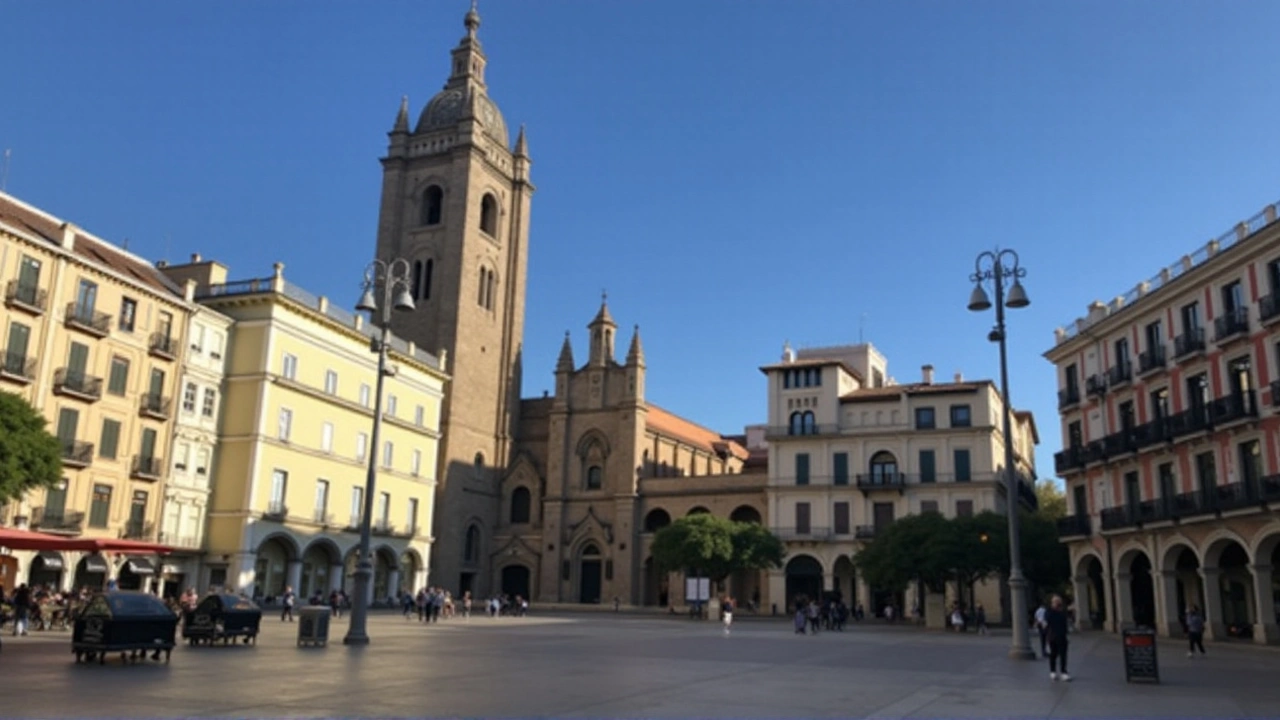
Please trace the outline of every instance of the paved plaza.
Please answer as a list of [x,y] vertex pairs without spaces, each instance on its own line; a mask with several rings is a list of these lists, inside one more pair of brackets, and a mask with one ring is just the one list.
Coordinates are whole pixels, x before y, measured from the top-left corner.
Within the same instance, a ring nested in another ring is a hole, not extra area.
[[1095,633],[1074,636],[1072,683],[1051,683],[1043,662],[1017,662],[1006,659],[1007,636],[956,635],[913,629],[855,625],[845,632],[796,637],[787,622],[757,619],[737,623],[731,637],[724,637],[717,624],[675,618],[583,613],[545,617],[457,620],[427,627],[389,614],[376,615],[369,626],[374,645],[350,649],[339,644],[346,620],[335,624],[336,643],[325,649],[299,649],[294,644],[296,626],[282,626],[275,617],[266,618],[258,646],[177,648],[170,663],[122,666],[116,656],[106,666],[73,664],[68,633],[39,633],[27,638],[5,637],[0,660],[0,717],[419,716],[550,717],[1127,717],[1213,717],[1280,716],[1280,651],[1252,646],[1212,644],[1210,660],[1186,660],[1181,643],[1166,642],[1161,650],[1163,685],[1125,685],[1117,637]]

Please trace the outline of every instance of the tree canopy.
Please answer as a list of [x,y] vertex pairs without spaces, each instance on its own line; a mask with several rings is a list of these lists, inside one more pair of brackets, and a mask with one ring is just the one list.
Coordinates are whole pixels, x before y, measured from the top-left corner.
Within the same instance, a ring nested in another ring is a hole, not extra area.
[[21,397],[10,392],[0,392],[0,503],[18,499],[31,489],[51,486],[61,479],[61,447],[59,441],[46,430],[47,420]]
[[695,571],[719,583],[736,571],[762,569],[781,566],[785,551],[782,542],[767,529],[757,523],[741,523],[703,513],[678,519],[655,534],[651,549],[654,560],[660,570],[667,572]]
[[1038,501],[1038,513],[1052,520],[1056,520],[1067,515],[1067,503],[1065,494],[1055,481],[1049,480],[1041,480],[1035,484],[1035,491]]

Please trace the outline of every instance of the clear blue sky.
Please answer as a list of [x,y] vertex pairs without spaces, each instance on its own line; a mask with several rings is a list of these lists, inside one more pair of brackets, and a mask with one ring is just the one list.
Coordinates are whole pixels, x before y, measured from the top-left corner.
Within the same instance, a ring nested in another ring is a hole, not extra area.
[[[1268,29],[1280,25],[1280,4],[1258,2],[853,2],[481,0],[490,89],[512,129],[527,123],[535,180],[526,338],[526,394],[547,388],[563,331],[573,329],[580,356],[602,287],[621,326],[642,325],[652,401],[728,433],[764,419],[766,397],[759,365],[777,360],[784,338],[800,346],[857,342],[861,321],[899,381],[913,381],[927,362],[942,376],[995,377],[997,350],[984,339],[993,317],[965,311],[974,256],[1000,243],[1021,252],[1033,305],[1010,315],[1012,398],[1036,413],[1042,433],[1039,473],[1049,476],[1060,441],[1053,369],[1040,355],[1053,344],[1053,328],[1080,315],[1089,301],[1118,294],[1280,196],[1277,59]],[[280,259],[292,281],[352,305],[373,248],[382,154],[401,94],[409,95],[415,115],[446,79],[448,51],[461,36],[466,0],[354,2],[27,2],[1,1],[6,57],[0,76],[0,147],[13,149],[8,191],[150,258],[180,260],[195,251],[230,264],[234,277],[264,275]]]

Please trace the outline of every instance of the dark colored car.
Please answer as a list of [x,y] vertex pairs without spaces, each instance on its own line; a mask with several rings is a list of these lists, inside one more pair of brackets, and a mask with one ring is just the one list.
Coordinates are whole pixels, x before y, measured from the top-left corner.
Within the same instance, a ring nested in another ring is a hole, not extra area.
[[143,592],[113,591],[93,596],[74,621],[72,648],[78,662],[98,660],[99,664],[105,663],[107,654],[119,652],[125,662],[136,662],[151,652],[151,659],[158,661],[162,652],[167,663],[176,642],[177,615],[159,598]]
[[239,636],[247,644],[251,642],[255,644],[260,628],[262,612],[258,606],[246,598],[228,594],[210,594],[201,600],[195,609],[185,614],[183,637],[192,645],[202,642],[212,644],[220,640],[226,644]]

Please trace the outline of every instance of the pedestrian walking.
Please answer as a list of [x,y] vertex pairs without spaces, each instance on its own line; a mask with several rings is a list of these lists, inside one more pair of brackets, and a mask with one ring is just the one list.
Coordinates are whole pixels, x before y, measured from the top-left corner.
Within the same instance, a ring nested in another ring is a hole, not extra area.
[[977,632],[982,635],[986,635],[989,633],[987,623],[985,610],[983,605],[979,604],[976,609],[975,619],[976,629]]
[[1071,678],[1067,670],[1068,656],[1068,619],[1064,610],[1062,597],[1054,595],[1049,606],[1044,612],[1045,633],[1049,649],[1050,673],[1050,679],[1069,682]]
[[1205,626],[1205,619],[1197,606],[1192,606],[1186,615],[1185,622],[1189,643],[1188,658],[1193,658],[1197,649],[1202,657],[1207,655],[1203,642],[1203,637]]
[[730,635],[734,608],[732,598],[727,596],[723,599],[722,606],[722,613],[724,633],[726,636]]
[[1040,653],[1042,658],[1048,656],[1047,633],[1046,616],[1048,608],[1046,603],[1043,600],[1035,612],[1034,617],[1034,625],[1039,634],[1040,644]]
[[281,622],[287,621],[292,622],[294,621],[293,609],[296,602],[296,595],[291,586],[286,586],[282,598],[282,605]]

